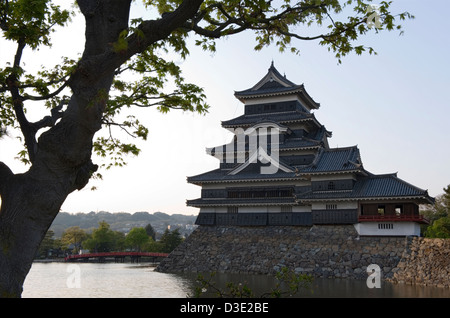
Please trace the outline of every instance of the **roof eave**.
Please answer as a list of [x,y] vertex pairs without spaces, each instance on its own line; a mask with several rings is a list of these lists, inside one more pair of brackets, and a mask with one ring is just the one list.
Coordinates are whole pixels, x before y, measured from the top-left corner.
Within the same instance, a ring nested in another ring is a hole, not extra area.
[[253,94],[248,90],[240,91],[235,91],[234,95],[237,99],[243,103],[247,100],[256,98],[265,97],[282,96],[295,94],[304,98],[307,99],[312,109],[320,109],[320,103],[315,102],[310,96],[304,89],[303,85],[299,85],[301,86],[297,86],[291,90],[278,91],[266,92],[259,92],[255,91]]
[[244,179],[246,178],[238,179],[219,179],[201,180],[195,181],[197,180],[188,180],[189,183],[200,185],[207,183],[230,183],[243,182],[247,182],[252,183],[250,182],[271,181],[286,181],[299,180],[306,181],[309,180],[303,177],[296,176],[292,176],[294,177],[290,177],[268,178],[260,178]]
[[359,173],[363,171],[364,170],[358,169],[353,169],[351,170],[339,170],[327,171],[309,172],[304,172],[300,171],[300,174],[303,175],[307,176],[316,175],[323,175],[336,174],[355,173]]
[[327,202],[334,201],[332,202],[341,201],[385,201],[400,200],[405,201],[405,200],[409,201],[413,200],[416,201],[416,200],[429,202],[433,198],[422,196],[381,196],[377,197],[376,195],[371,197],[355,197],[341,198],[337,197],[325,198],[307,198],[305,199],[299,198],[299,201],[303,203],[310,202],[318,202],[329,201]]

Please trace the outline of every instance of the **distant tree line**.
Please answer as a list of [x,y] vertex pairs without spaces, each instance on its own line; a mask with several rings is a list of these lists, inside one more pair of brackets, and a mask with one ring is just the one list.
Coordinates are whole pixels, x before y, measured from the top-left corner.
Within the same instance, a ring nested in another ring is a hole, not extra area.
[[436,197],[434,205],[430,205],[426,206],[424,210],[421,211],[421,214],[425,216],[431,222],[423,230],[424,236],[430,238],[450,238],[450,184],[444,189],[444,193]]
[[[99,222],[103,221],[107,222],[112,230],[119,230],[124,232],[124,229],[129,227],[129,223],[133,227],[144,226],[147,224],[151,224],[156,231],[162,233],[168,225],[172,225],[172,227],[176,228],[176,224],[185,225],[189,224],[193,225],[196,219],[196,215],[170,214],[159,212],[150,213],[146,212],[137,212],[133,213],[98,211],[100,212],[78,213],[59,212],[51,226],[50,229],[54,231],[56,237],[61,237],[64,231],[73,226],[78,226],[82,229],[91,231],[94,228],[98,227]],[[190,231],[180,228],[180,233],[185,236],[190,234]]]
[[134,251],[145,252],[156,252],[169,253],[177,247],[183,240],[178,228],[172,231],[166,229],[160,239],[156,241],[156,234],[150,223],[144,227],[133,227],[127,235],[119,231],[114,231],[110,229],[110,225],[104,221],[100,221],[98,227],[89,233],[78,226],[73,226],[65,230],[60,238],[54,238],[54,232],[49,230],[41,244],[37,258],[58,257],[68,253],[77,254],[83,249],[92,252]]

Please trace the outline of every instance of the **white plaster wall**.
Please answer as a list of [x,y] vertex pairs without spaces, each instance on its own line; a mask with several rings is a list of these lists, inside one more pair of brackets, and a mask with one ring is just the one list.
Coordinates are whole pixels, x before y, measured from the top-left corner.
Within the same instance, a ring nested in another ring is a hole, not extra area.
[[[354,226],[359,235],[364,236],[420,236],[420,224],[413,222],[365,222],[361,223],[354,224]],[[377,224],[393,224],[393,229],[379,229]]]
[[199,214],[200,213],[215,213],[216,211],[217,210],[213,207],[204,207],[200,208]]
[[[252,207],[248,206],[250,207],[239,207],[239,213],[260,213],[262,212],[277,213],[281,212],[281,206],[262,206]],[[227,207],[204,207],[200,208],[200,213],[228,213],[228,211]],[[292,212],[311,212],[311,207],[309,206],[295,206],[292,208]]]
[[317,152],[314,150],[301,150],[301,152],[300,154],[298,150],[285,150],[281,149],[280,152],[280,156],[297,155],[313,155]]
[[293,206],[292,212],[311,212],[311,206]]
[[356,179],[356,177],[354,173],[339,173],[341,174],[337,174],[329,175],[330,174],[324,175],[315,175],[311,176],[311,181],[318,181],[337,180]]
[[267,212],[272,213],[276,213],[281,212],[281,207],[279,206],[268,206],[267,208]]
[[337,209],[356,209],[358,208],[358,204],[355,200],[355,202],[325,202],[327,203],[322,202],[316,203],[312,203],[312,209],[315,210],[324,210],[326,209],[326,205],[336,204],[337,205]]
[[297,95],[291,94],[289,95],[276,96],[268,97],[264,97],[248,99],[245,100],[245,105],[250,105],[270,103],[281,102],[296,100],[302,103],[302,102],[298,97]]
[[276,180],[277,181],[245,182],[238,182],[216,183],[211,183],[213,184],[206,183],[202,185],[202,189],[222,189],[234,187],[256,187],[261,186],[261,187],[294,186],[305,186],[310,185],[310,182],[301,180],[288,180],[284,181]]
[[254,207],[248,206],[250,207],[243,206],[245,207],[239,207],[239,213],[266,213],[268,209],[267,210],[267,206],[260,206]]
[[201,208],[200,209],[200,213],[227,213],[227,207],[203,207]]

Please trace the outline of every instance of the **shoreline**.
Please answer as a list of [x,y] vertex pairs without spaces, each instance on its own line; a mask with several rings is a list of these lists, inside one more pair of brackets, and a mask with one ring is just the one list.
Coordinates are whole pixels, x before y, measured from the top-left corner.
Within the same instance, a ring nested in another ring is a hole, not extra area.
[[64,258],[56,258],[54,259],[37,259],[33,260],[33,263],[47,263],[58,262],[63,263],[65,262]]
[[[74,262],[68,262],[63,259],[65,258],[58,258],[54,259],[37,259],[33,260],[33,263],[63,263],[74,264],[93,263],[100,263],[102,262],[94,261]],[[156,267],[159,263],[154,262],[145,260],[140,260],[140,261],[136,263],[130,262],[123,262],[126,264],[151,264],[155,266]],[[113,260],[107,260],[102,263],[118,263]]]

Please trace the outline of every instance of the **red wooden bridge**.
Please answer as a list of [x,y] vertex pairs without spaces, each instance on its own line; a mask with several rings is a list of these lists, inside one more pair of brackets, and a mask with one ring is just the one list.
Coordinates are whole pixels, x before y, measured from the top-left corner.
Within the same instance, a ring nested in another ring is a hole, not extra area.
[[132,262],[139,262],[140,258],[143,257],[149,258],[153,261],[163,258],[168,256],[169,254],[165,253],[145,252],[103,252],[101,253],[92,253],[76,254],[65,257],[65,261],[87,261],[90,259],[96,259],[100,262],[104,262],[108,258],[114,258],[115,262],[124,262],[126,257],[130,257]]

